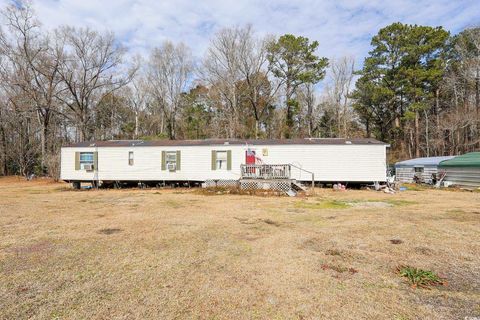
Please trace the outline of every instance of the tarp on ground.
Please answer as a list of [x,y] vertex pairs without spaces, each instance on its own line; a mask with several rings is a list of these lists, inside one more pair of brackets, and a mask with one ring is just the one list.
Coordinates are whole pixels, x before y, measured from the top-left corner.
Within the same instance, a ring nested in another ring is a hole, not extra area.
[[463,155],[457,156],[452,159],[443,161],[438,166],[442,168],[457,167],[476,168],[480,168],[480,152],[472,152]]

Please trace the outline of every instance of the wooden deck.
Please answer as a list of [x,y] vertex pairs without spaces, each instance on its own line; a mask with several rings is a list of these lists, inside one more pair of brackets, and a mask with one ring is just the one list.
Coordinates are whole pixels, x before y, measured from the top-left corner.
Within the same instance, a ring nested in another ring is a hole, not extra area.
[[306,188],[302,184],[291,177],[292,167],[294,167],[309,173],[312,174],[312,190],[313,192],[314,180],[313,173],[290,164],[246,164],[241,166],[240,188],[245,189],[270,189],[283,191],[290,196],[295,196],[300,191],[306,191]]
[[263,179],[267,180],[286,179],[291,179],[291,164],[277,164],[273,165],[263,164],[259,165],[255,164],[246,164],[241,166],[241,179]]

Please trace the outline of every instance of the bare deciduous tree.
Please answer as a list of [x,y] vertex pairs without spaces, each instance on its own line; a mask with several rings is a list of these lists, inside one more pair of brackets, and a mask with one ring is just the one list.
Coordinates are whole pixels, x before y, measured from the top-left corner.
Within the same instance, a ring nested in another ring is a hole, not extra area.
[[327,94],[329,99],[329,103],[335,114],[336,129],[338,137],[347,137],[348,135],[349,124],[352,120],[353,112],[351,105],[350,95],[352,87],[352,83],[354,76],[354,61],[352,57],[343,57],[339,59],[331,62],[330,73],[330,82],[327,88]]
[[135,68],[128,70],[121,70],[123,63],[124,50],[115,40],[113,33],[102,34],[87,28],[62,27],[56,31],[57,44],[56,49],[57,59],[61,62],[59,73],[66,88],[65,93],[59,97],[71,112],[63,114],[78,128],[77,140],[83,141],[92,138],[93,132],[91,125],[94,114],[94,109],[103,96],[124,86],[130,81],[134,74]]
[[203,80],[211,87],[211,94],[218,99],[214,99],[218,103],[216,107],[218,114],[221,114],[225,118],[228,129],[226,133],[229,137],[235,137],[238,131],[238,126],[239,106],[237,84],[242,78],[239,60],[239,53],[240,31],[236,28],[226,29],[219,30],[212,40],[205,56],[200,74]]
[[49,150],[49,140],[50,124],[57,111],[57,96],[62,90],[58,69],[60,62],[51,50],[48,33],[41,34],[40,25],[34,16],[29,2],[20,6],[14,5],[8,6],[3,15],[10,33],[10,37],[0,36],[0,43],[3,48],[3,53],[13,72],[1,72],[6,76],[11,78],[5,80],[20,89],[32,103],[32,108],[36,113],[38,122],[40,126],[41,148],[41,166],[43,171],[46,167],[46,157]]
[[176,139],[176,122],[178,112],[181,106],[182,94],[186,92],[193,70],[193,63],[190,49],[182,43],[175,45],[171,42],[167,41],[161,47],[153,49],[147,68],[148,90],[152,97],[155,103],[161,110],[166,123],[169,139]]

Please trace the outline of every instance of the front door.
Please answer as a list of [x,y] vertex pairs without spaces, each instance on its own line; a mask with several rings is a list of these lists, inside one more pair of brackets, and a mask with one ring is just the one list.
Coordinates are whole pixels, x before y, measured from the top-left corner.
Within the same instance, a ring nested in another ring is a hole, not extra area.
[[[256,163],[255,151],[247,148],[245,161],[246,165],[255,165]],[[255,167],[251,166],[247,166],[246,169],[246,173],[250,176],[255,176]]]
[[246,164],[256,164],[256,162],[255,151],[253,150],[248,149],[246,152]]

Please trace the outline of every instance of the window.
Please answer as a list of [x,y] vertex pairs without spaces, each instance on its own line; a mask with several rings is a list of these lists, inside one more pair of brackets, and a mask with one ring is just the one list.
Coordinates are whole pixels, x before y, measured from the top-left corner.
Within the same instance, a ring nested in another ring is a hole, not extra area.
[[85,170],[86,168],[87,167],[93,168],[94,160],[94,153],[92,152],[80,152],[80,168],[81,170]]
[[424,168],[422,167],[415,167],[414,170],[415,168],[415,173],[423,173],[424,172]]
[[169,151],[165,153],[165,161],[167,170],[171,171],[175,171],[177,167],[177,152],[175,151]]
[[133,166],[134,162],[134,153],[133,151],[129,151],[128,158],[128,164],[131,166]]
[[227,151],[216,151],[216,170],[227,170]]

